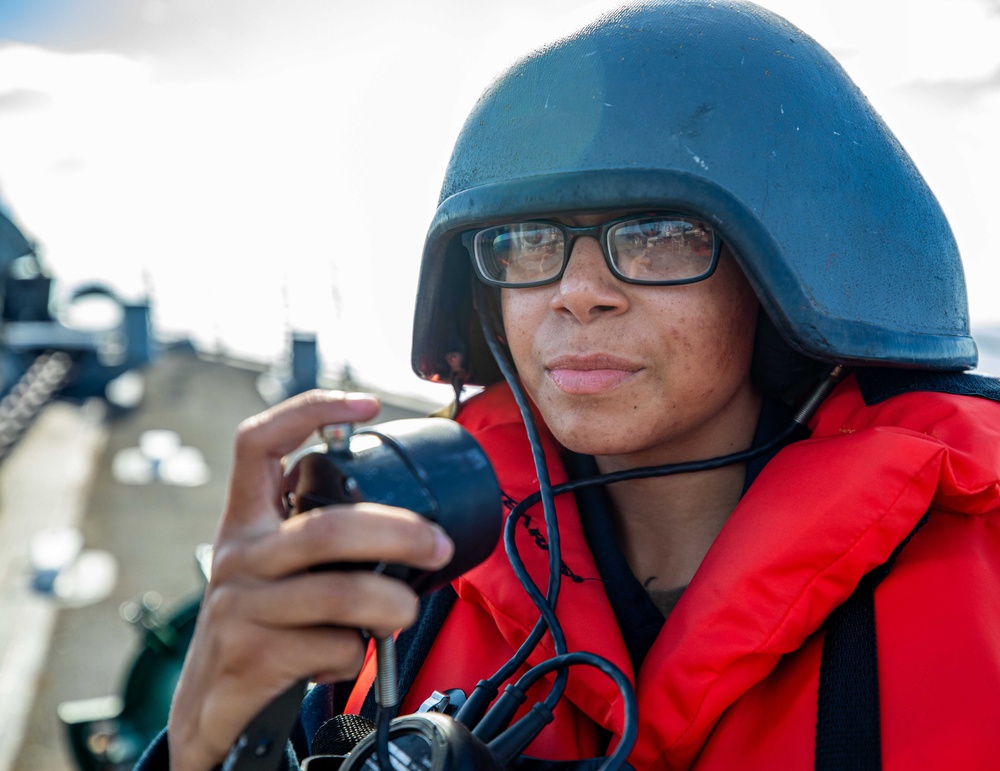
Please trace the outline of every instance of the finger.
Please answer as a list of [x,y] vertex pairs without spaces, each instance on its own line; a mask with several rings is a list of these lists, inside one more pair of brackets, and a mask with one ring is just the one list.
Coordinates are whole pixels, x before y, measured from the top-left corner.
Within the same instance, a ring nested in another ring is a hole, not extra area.
[[314,390],[299,395],[245,421],[239,427],[235,442],[233,468],[230,479],[229,492],[220,528],[220,536],[229,536],[235,531],[256,527],[272,527],[282,518],[279,503],[282,475],[281,458],[299,447],[319,427],[333,423],[360,422],[373,418],[378,412],[378,401],[373,395]]
[[281,522],[277,527],[254,538],[228,544],[219,549],[214,558],[213,574],[220,582],[233,575],[249,575],[264,579],[276,579],[301,572],[313,566],[332,562],[385,561],[426,569],[436,569],[448,564],[454,554],[454,545],[438,525],[410,511],[371,502],[337,506],[313,510]]
[[216,641],[226,654],[217,673],[214,688],[225,690],[228,684],[240,683],[238,689],[247,693],[249,699],[251,692],[259,689],[265,693],[257,699],[266,704],[268,696],[277,695],[291,684],[316,672],[336,672],[346,678],[356,675],[364,659],[366,642],[355,628],[322,626],[305,629],[278,629],[251,624],[229,625]]
[[404,582],[368,571],[320,572],[304,574],[280,581],[266,581],[220,586],[206,598],[204,611],[209,617],[238,618],[271,628],[300,628],[331,626],[371,629],[390,632],[410,626],[415,621],[418,608],[418,597]]

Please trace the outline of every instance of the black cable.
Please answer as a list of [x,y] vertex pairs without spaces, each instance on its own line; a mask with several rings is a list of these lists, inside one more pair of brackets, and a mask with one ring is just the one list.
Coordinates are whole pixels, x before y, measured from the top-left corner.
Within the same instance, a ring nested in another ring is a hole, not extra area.
[[[776,449],[789,440],[794,433],[801,427],[800,423],[793,421],[778,434],[766,443],[757,447],[707,459],[655,466],[639,467],[566,482],[556,486],[552,490],[553,494],[558,495],[596,485],[605,485],[640,478],[660,477],[683,473],[690,473],[720,468],[729,465],[747,462]],[[522,507],[526,509],[538,503],[540,497],[537,491],[521,501],[515,509]]]
[[427,516],[433,521],[438,521],[440,517],[440,508],[437,497],[431,489],[432,485],[429,475],[425,468],[414,461],[409,452],[397,439],[374,428],[364,428],[355,430],[354,435],[370,435],[376,437],[385,445],[392,448],[400,460],[410,473],[411,477],[419,486],[427,502],[429,509]]
[[[702,460],[627,469],[577,480],[571,480],[554,487],[551,492],[556,495],[600,484],[605,485],[640,478],[658,477],[716,469],[729,465],[747,462],[778,449],[792,438],[796,432],[804,428],[820,404],[846,373],[840,364],[831,369],[826,378],[807,399],[786,427],[765,444],[722,456]],[[539,491],[522,500],[515,509],[535,505],[540,499]]]
[[526,394],[517,375],[500,346],[498,342],[487,327],[487,320],[481,312],[480,318],[488,346],[512,392],[524,423],[539,484],[538,494],[542,503],[544,519],[547,531],[550,571],[548,589],[545,595],[554,606],[559,591],[561,576],[561,542],[555,512],[555,504],[550,477],[540,435]]
[[513,569],[521,584],[540,612],[541,618],[553,639],[553,643],[558,655],[565,654],[567,650],[564,632],[552,606],[548,603],[538,587],[531,578],[523,561],[520,557],[515,540],[517,522],[526,516],[526,512],[530,505],[518,504],[511,512],[505,523],[504,532],[504,542],[507,555]]
[[[472,700],[483,701],[483,708],[497,694],[498,684],[509,678],[526,660],[548,628],[558,655],[529,670],[510,691],[522,700],[524,691],[545,674],[558,669],[555,682],[545,700],[534,705],[527,715],[489,743],[503,766],[513,761],[553,717],[552,711],[565,690],[570,664],[581,663],[596,667],[613,679],[621,692],[625,705],[623,735],[615,751],[601,767],[601,771],[610,771],[623,765],[636,740],[638,729],[638,708],[633,688],[627,677],[609,661],[594,654],[583,652],[567,653],[564,634],[555,614],[561,575],[561,555],[558,525],[555,514],[554,496],[593,485],[711,470],[748,461],[778,449],[806,424],[822,399],[826,397],[844,373],[843,367],[837,364],[809,398],[788,426],[764,445],[709,459],[629,469],[552,486],[540,438],[526,394],[493,329],[485,309],[477,303],[477,311],[484,338],[515,399],[526,429],[540,489],[518,503],[508,517],[504,533],[505,548],[516,576],[540,612],[540,617],[528,637],[510,660],[488,680],[480,682],[466,706],[472,707]],[[529,508],[541,500],[549,547],[549,579],[547,592],[544,597],[528,573],[517,551],[515,540],[516,524]],[[473,723],[481,718],[470,709],[466,717]],[[507,707],[512,711],[513,697]],[[456,718],[464,719],[461,710]]]
[[[608,484],[641,477],[663,476],[707,470],[748,461],[772,451],[783,444],[799,427],[799,423],[794,422],[765,444],[758,447],[710,459],[658,466],[630,469],[563,483],[552,488],[553,496],[600,484]],[[534,493],[517,504],[511,512],[505,524],[504,541],[508,558],[519,581],[542,613],[536,628],[543,624],[549,628],[555,643],[558,634],[565,652],[565,639],[559,622],[551,606],[545,603],[537,586],[530,577],[519,555],[514,538],[517,522],[526,515],[527,510],[539,501],[540,493]],[[529,637],[502,669],[505,676],[497,682],[508,679],[525,661],[541,635],[534,639]],[[545,701],[552,708],[561,695],[563,688],[554,685]]]
[[395,710],[381,704],[377,709],[376,724],[375,756],[377,766],[380,771],[391,771],[393,767],[391,763],[389,746],[390,726]]
[[[532,632],[512,659],[488,680],[494,689],[522,665],[543,635],[546,628],[553,629],[545,618],[555,620],[554,611],[559,594],[561,575],[561,543],[555,508],[554,494],[541,440],[528,399],[517,376],[495,336],[484,308],[476,304],[482,332],[493,357],[512,392],[524,423],[539,484],[536,501],[541,500],[548,539],[549,563],[549,580],[545,597],[541,598],[533,582],[525,571],[518,575],[519,580],[532,598],[541,615]],[[558,638],[553,634],[553,642],[557,655],[566,654],[565,641],[557,622]],[[557,676],[553,689],[561,695],[565,688],[568,673],[563,669]],[[509,552],[505,529],[505,547]]]
[[[541,616],[533,631],[548,628],[556,650],[564,653],[567,649],[564,633],[552,606],[549,605],[528,573],[516,547],[515,536],[517,523],[525,516],[528,506],[518,504],[511,512],[504,525],[504,542],[508,559],[518,580],[540,612]],[[515,711],[524,702],[524,694],[518,686],[508,686],[504,694],[492,705],[473,730],[473,734],[485,741],[491,740],[502,730],[506,729]],[[508,679],[526,660],[538,641],[529,636],[515,654],[494,677],[500,682]],[[545,704],[553,706],[564,690],[554,685]]]
[[[784,445],[808,421],[819,402],[819,397],[827,395],[842,373],[838,370],[821,385],[814,397],[796,415],[792,422],[770,440],[762,445],[715,458],[671,464],[630,469],[567,482],[551,488],[552,496],[599,484],[610,484],[637,478],[647,478],[710,470],[733,464],[744,463],[770,453]],[[515,654],[492,678],[494,697],[500,683],[509,678],[526,660],[544,633],[545,627],[549,629],[558,648],[565,646],[563,631],[551,605],[544,601],[538,588],[530,577],[518,553],[514,537],[517,522],[526,515],[528,509],[542,499],[541,489],[518,503],[511,512],[505,524],[504,537],[505,549],[516,576],[540,611],[540,617],[532,632]],[[565,677],[554,685],[545,701],[546,708],[553,709],[564,689]],[[483,731],[484,738],[489,739],[489,735],[504,718],[488,715],[482,721],[489,723],[489,729]],[[508,698],[503,708],[510,708],[513,702]]]
[[505,550],[516,577],[540,612],[540,617],[529,635],[514,654],[489,680],[496,690],[502,682],[509,679],[527,660],[531,652],[537,645],[546,630],[550,631],[557,654],[567,652],[564,633],[551,605],[547,601],[529,575],[520,557],[515,542],[516,524],[525,514],[528,508],[538,502],[540,493],[533,493],[529,503],[522,502],[513,508],[504,525],[504,540]]

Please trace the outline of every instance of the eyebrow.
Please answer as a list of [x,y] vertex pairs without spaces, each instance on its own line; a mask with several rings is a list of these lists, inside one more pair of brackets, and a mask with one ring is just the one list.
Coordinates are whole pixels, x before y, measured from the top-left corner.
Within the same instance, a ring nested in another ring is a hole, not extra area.
[[570,213],[566,213],[545,218],[550,220],[557,221],[570,227],[589,227],[589,224],[581,224],[580,218],[597,218],[592,224],[597,225],[609,220],[616,219],[633,213],[638,214],[642,213],[642,210],[627,209],[622,210],[611,210],[604,212]]

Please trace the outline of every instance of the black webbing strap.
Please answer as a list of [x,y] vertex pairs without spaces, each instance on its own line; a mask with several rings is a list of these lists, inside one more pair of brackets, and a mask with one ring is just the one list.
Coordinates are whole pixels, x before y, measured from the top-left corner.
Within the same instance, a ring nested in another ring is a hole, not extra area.
[[817,771],[878,771],[881,767],[881,738],[874,591],[889,572],[899,554],[913,536],[926,522],[929,515],[925,514],[907,538],[898,545],[887,562],[866,574],[851,597],[833,612],[827,622],[820,669],[815,764]]
[[896,369],[872,367],[860,367],[855,370],[861,393],[866,405],[873,405],[895,396],[916,391],[923,391],[980,397],[1000,402],[1000,379],[971,373],[955,372],[924,372],[905,369]]

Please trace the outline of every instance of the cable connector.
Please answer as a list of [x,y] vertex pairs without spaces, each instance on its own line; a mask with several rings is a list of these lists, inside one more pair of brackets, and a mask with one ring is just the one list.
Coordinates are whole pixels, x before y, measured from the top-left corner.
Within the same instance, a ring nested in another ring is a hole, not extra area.
[[801,426],[805,426],[809,421],[820,405],[846,373],[844,365],[837,364],[830,372],[826,378],[813,392],[806,400],[793,418],[794,422]]
[[474,728],[482,718],[490,704],[497,697],[498,689],[490,680],[480,680],[470,696],[456,714],[454,718],[468,728]]
[[542,702],[537,702],[526,715],[494,739],[488,743],[488,747],[500,766],[505,768],[521,755],[527,747],[554,718],[552,711]]
[[479,723],[472,731],[473,735],[485,742],[489,742],[508,726],[517,710],[526,700],[526,693],[514,684],[508,684],[500,697]]

